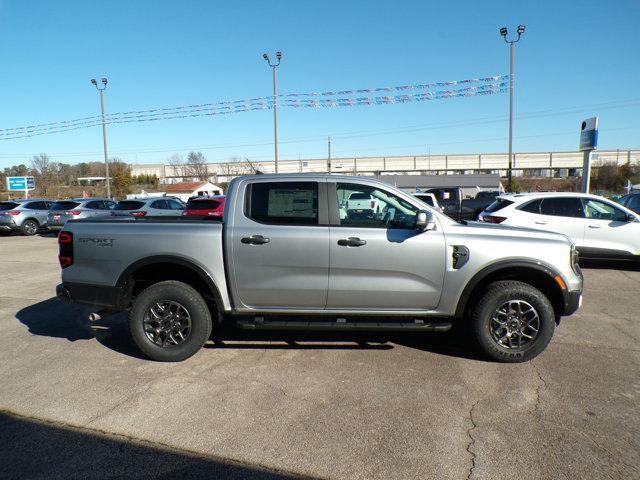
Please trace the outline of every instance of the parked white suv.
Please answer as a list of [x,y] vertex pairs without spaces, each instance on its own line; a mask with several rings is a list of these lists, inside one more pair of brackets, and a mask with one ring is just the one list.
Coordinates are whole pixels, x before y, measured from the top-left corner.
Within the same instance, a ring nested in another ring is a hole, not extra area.
[[481,213],[479,221],[551,231],[565,234],[574,242],[582,257],[599,259],[618,258],[640,260],[640,215],[608,199],[595,195],[576,193],[530,193],[526,194],[509,194],[501,196]]

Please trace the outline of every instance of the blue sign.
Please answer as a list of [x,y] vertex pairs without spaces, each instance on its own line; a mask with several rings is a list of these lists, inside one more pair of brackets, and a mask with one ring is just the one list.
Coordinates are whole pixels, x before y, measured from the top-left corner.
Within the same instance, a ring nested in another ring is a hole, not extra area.
[[31,190],[35,188],[35,180],[33,176],[22,176],[20,177],[7,177],[7,189],[10,191],[15,191],[17,190],[22,191]]
[[593,150],[597,147],[598,133],[598,117],[593,117],[586,120],[581,123],[581,128],[580,137],[579,150],[584,151],[589,150]]
[[27,189],[26,177],[7,177],[7,186],[8,190],[12,191],[13,190],[23,190],[23,191]]

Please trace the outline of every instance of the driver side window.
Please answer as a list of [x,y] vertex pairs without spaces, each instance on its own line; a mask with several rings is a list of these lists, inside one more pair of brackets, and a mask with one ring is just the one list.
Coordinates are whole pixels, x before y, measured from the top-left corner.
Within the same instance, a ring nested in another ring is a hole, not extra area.
[[398,228],[413,229],[419,209],[396,195],[376,187],[356,184],[337,183],[337,199],[340,223],[343,226],[378,228]]
[[587,218],[612,221],[627,221],[627,215],[624,211],[619,209],[614,206],[604,202],[592,199],[584,199],[585,214]]

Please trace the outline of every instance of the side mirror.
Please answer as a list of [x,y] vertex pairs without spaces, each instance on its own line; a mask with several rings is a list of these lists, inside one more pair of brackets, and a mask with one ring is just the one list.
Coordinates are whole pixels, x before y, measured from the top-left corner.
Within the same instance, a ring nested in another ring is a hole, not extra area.
[[435,221],[434,221],[430,212],[424,211],[419,211],[416,217],[415,229],[419,231],[423,231],[434,230],[436,226]]
[[633,222],[637,221],[635,216],[631,214],[628,214],[627,217],[627,221],[629,222]]

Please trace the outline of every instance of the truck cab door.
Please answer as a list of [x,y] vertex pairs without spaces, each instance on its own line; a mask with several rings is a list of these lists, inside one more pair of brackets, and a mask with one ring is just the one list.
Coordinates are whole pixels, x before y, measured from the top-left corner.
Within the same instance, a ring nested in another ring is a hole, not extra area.
[[329,263],[329,230],[327,216],[326,181],[284,181],[267,180],[253,180],[249,183],[241,183],[235,196],[232,212],[227,219],[227,254],[232,276],[232,291],[237,310],[250,311],[323,310],[326,304]]
[[[434,230],[420,231],[415,229],[415,220],[420,207],[395,194],[374,185],[328,182],[328,192],[331,225],[329,237],[330,263],[327,309],[348,310],[411,311],[428,311],[438,307],[444,279],[446,251],[444,234],[438,224]],[[380,213],[373,212],[370,216],[352,215],[347,210],[346,215],[340,215],[339,205],[355,192],[372,194],[380,208]]]

